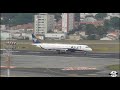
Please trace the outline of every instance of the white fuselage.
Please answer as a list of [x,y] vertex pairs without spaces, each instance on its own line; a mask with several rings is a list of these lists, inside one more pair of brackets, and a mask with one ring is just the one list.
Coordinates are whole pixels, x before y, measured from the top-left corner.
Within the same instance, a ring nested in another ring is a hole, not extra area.
[[48,43],[42,43],[38,44],[32,44],[35,45],[38,47],[48,50],[55,50],[66,51],[70,50],[70,51],[74,50],[72,51],[92,51],[92,49],[86,45],[81,45],[67,44],[54,44],[50,43],[52,44]]

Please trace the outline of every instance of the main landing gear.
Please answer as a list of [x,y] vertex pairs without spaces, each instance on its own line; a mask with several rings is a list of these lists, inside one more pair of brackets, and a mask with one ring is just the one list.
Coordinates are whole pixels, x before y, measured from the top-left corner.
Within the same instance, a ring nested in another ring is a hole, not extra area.
[[66,54],[68,52],[64,51],[57,50],[57,53],[60,54]]
[[88,52],[86,51],[83,52],[84,55],[88,55]]

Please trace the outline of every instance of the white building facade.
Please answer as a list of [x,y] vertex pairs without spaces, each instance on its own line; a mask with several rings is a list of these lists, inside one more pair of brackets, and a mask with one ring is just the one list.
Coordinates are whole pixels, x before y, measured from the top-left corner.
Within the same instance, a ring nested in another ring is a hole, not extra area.
[[120,13],[107,13],[107,16],[116,17],[120,17]]
[[61,40],[66,38],[66,35],[63,33],[47,33],[49,34],[45,34],[45,38],[50,39],[57,39]]
[[84,20],[86,16],[93,16],[93,17],[98,13],[80,13],[80,21]]
[[65,34],[66,33],[69,31],[73,29],[74,25],[74,13],[62,13],[62,30]]
[[120,19],[120,13],[107,13],[107,17],[104,19],[108,19],[108,20],[112,18],[113,17],[119,17]]
[[34,32],[35,34],[39,34],[44,35],[45,34],[50,30],[54,29],[54,15],[50,15],[47,13],[39,13],[39,14],[34,16]]
[[0,30],[6,30],[6,26],[4,25],[0,25]]

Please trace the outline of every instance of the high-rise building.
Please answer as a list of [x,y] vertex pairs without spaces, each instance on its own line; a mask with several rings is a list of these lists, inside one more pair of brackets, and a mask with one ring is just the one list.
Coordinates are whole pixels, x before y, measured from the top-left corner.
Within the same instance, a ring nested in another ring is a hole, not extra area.
[[37,34],[41,34],[42,35],[46,34],[46,33],[54,28],[54,15],[50,15],[47,13],[39,13],[39,14],[34,16],[34,33]]
[[74,25],[74,13],[62,13],[62,30],[65,34],[66,33],[69,31],[73,29]]

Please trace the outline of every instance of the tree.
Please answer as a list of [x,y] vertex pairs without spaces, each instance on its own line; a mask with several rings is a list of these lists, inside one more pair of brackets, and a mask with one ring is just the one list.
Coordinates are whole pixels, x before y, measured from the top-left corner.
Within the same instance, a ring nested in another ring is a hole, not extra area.
[[[7,24],[14,25],[21,24],[30,23],[34,21],[34,15],[39,14],[37,13],[1,13],[1,17],[5,18],[3,19],[5,20],[1,20],[1,24]],[[61,13],[48,13],[54,15],[55,15],[56,22],[57,20],[58,22],[61,18]],[[11,19],[10,23],[9,20],[9,19]]]
[[13,18],[20,13],[1,13],[1,17],[4,17],[4,19],[9,19]]
[[84,24],[80,24],[78,27],[79,30],[82,31],[80,30],[85,31],[86,27],[86,25]]
[[33,16],[34,18],[34,13],[19,13],[18,15],[14,17],[15,18],[11,20],[11,24],[14,25],[23,24],[30,23],[34,21]]
[[106,31],[114,29],[115,30],[116,29],[120,30],[120,18],[116,17],[114,17],[109,20],[105,20],[104,22],[104,26]]
[[[34,20],[34,15],[37,13],[2,13],[2,17],[5,19],[1,21],[3,22],[0,23],[4,24],[8,24],[13,26],[14,25],[22,24],[29,23],[33,22]],[[9,21],[9,19],[10,19],[10,20]]]
[[104,27],[105,26],[99,26],[96,28],[97,34],[98,36],[99,34],[100,38],[104,37],[102,36],[107,33]]
[[88,36],[87,39],[90,40],[96,40],[96,35],[94,34],[92,34]]
[[75,30],[73,29],[69,31],[68,34],[68,35],[76,33],[75,32]]
[[88,35],[87,39],[92,40],[96,40],[97,38],[97,33],[98,33],[95,26],[92,24],[87,24],[86,27],[86,34]]
[[105,20],[104,23],[104,27],[106,31],[110,30],[112,27],[110,24],[110,20]]
[[110,24],[114,29],[118,29],[119,31],[120,27],[120,18],[118,17],[114,17],[110,19]]
[[74,16],[76,22],[77,20],[79,23],[80,19],[80,13],[75,13],[75,18]]
[[87,24],[86,27],[86,34],[88,35],[92,34],[96,34],[96,27],[95,26],[91,24]]
[[107,15],[107,13],[99,13],[95,15],[95,19],[99,20],[103,20]]

